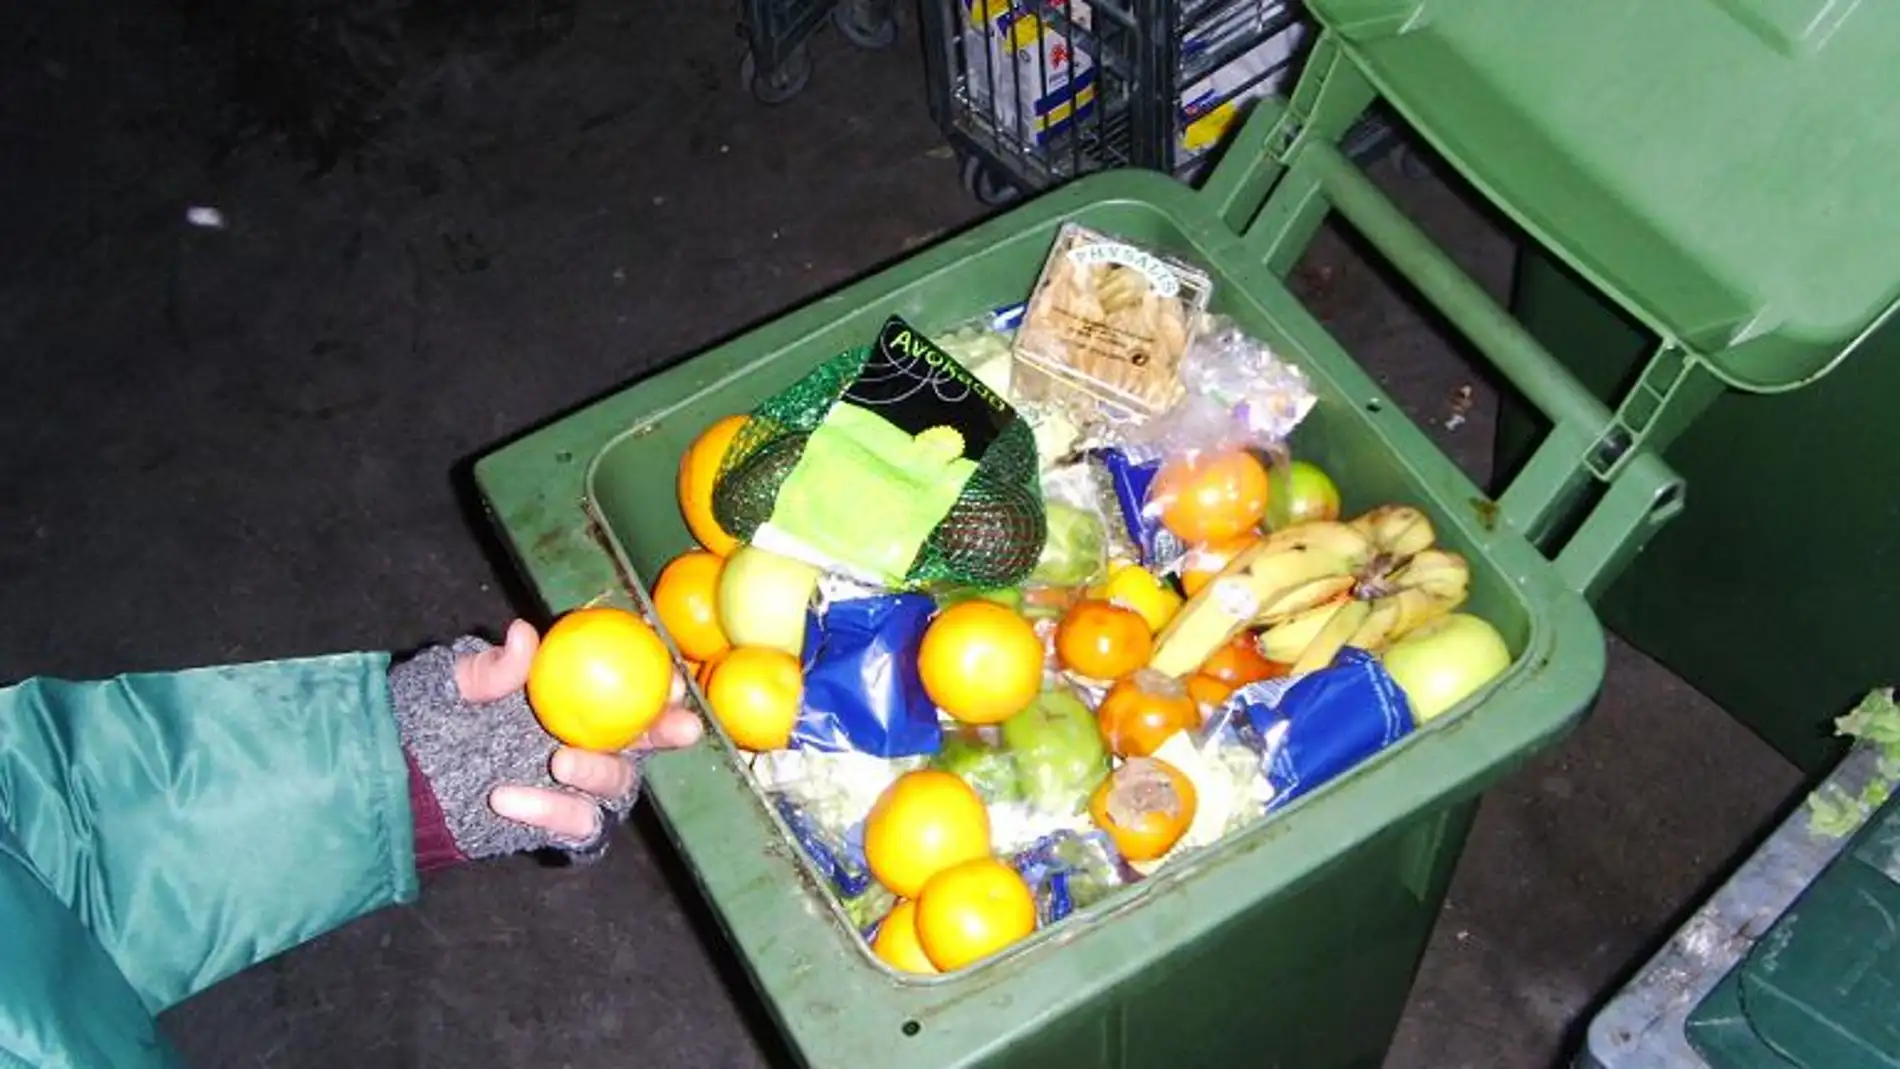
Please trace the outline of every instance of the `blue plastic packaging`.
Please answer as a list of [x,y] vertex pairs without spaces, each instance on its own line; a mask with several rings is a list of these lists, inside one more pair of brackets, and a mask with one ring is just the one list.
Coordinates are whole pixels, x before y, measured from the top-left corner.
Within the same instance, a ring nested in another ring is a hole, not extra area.
[[1139,462],[1132,460],[1121,449],[1109,448],[1095,453],[1108,473],[1123,523],[1144,565],[1151,568],[1165,564],[1179,558],[1186,550],[1180,539],[1161,525],[1157,515],[1149,514],[1145,508],[1150,488],[1161,466],[1159,458]]
[[1024,879],[1036,901],[1039,927],[1044,927],[1096,902],[1121,885],[1141,878],[1120,859],[1105,833],[1061,830],[1045,836],[1010,857],[1010,863]]
[[852,899],[869,889],[873,877],[859,849],[850,838],[829,834],[797,804],[783,795],[776,795],[773,800],[776,808],[801,847],[830,882],[841,899]]
[[921,594],[895,594],[832,602],[822,616],[809,614],[803,658],[804,686],[800,715],[793,731],[793,747],[832,752],[854,751],[885,758],[934,754],[943,744],[937,710],[924,691],[916,665],[916,651],[936,606],[932,598]]
[[1245,685],[1232,695],[1223,710],[1246,722],[1251,744],[1261,751],[1264,771],[1274,791],[1267,810],[1279,809],[1405,737],[1413,730],[1413,718],[1404,694],[1373,655],[1349,646],[1326,668],[1295,679],[1276,679]]

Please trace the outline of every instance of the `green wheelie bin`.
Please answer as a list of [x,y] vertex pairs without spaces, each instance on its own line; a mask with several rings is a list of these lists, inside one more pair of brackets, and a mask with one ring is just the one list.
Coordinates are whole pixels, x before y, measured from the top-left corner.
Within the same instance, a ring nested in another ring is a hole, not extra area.
[[[1517,159],[1471,174],[1482,187],[1535,210],[1511,213],[1543,244],[1523,252],[1511,307],[1517,318],[1599,398],[1630,398],[1618,415],[1685,476],[1694,504],[1606,591],[1597,608],[1605,625],[1682,676],[1811,776],[1826,772],[1845,749],[1830,723],[1873,683],[1891,677],[1896,655],[1888,623],[1900,612],[1900,453],[1889,440],[1900,387],[1900,326],[1888,322],[1900,291],[1899,124],[1879,118],[1900,61],[1900,6],[1820,0],[1592,0],[1586,4],[1472,0],[1458,4],[1320,2],[1319,7],[1360,21],[1347,35],[1369,54],[1402,51],[1407,38],[1424,37],[1438,65],[1394,61],[1382,69],[1408,116],[1430,133],[1461,94],[1483,94],[1496,121],[1460,127],[1463,138],[1433,138],[1454,161]],[[1506,395],[1499,421],[1497,470],[1509,474],[1527,462],[1543,423],[1520,399]],[[1669,409],[1659,421],[1639,407],[1668,398]],[[1455,70],[1454,89],[1429,80]]]
[[[1383,502],[1409,502],[1431,515],[1440,543],[1466,556],[1472,572],[1470,609],[1499,628],[1515,661],[1488,689],[1287,807],[1058,921],[970,969],[933,977],[896,972],[875,958],[716,720],[701,747],[651,756],[645,770],[647,797],[793,1061],[817,1069],[1031,1066],[1374,1068],[1383,1061],[1483,791],[1578,724],[1602,685],[1607,644],[1588,602],[1683,506],[1682,481],[1569,375],[1342,154],[1341,139],[1377,97],[1368,72],[1330,32],[1322,35],[1291,100],[1261,102],[1200,191],[1152,171],[1106,171],[1064,186],[571,413],[479,458],[475,482],[504,543],[550,612],[603,603],[649,611],[648,581],[692,540],[674,505],[679,457],[709,423],[750,408],[838,353],[865,344],[892,313],[928,332],[1027,296],[1062,225],[1075,222],[1201,265],[1215,282],[1213,307],[1305,370],[1319,399],[1292,444],[1336,478],[1349,514]],[[1350,225],[1554,425],[1532,461],[1503,494],[1488,496],[1427,438],[1292,292],[1286,276],[1328,214]]]

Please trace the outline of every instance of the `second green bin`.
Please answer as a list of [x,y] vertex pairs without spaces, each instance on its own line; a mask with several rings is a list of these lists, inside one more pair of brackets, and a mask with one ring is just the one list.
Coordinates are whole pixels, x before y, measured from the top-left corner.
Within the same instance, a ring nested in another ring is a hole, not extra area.
[[[1887,325],[1900,298],[1900,132],[1888,104],[1900,56],[1900,5],[1813,0],[1614,0],[1562,3],[1515,0],[1312,0],[1380,91],[1456,169],[1538,240],[1522,264],[1514,312],[1601,399],[1619,398],[1619,436],[1660,449],[1693,488],[1692,508],[1603,597],[1604,622],[1698,687],[1807,771],[1821,773],[1841,755],[1829,722],[1872,686],[1892,677],[1896,658],[1889,622],[1900,607],[1900,455],[1891,442],[1894,400],[1900,397],[1900,330]],[[1500,436],[1502,471],[1525,464],[1540,421],[1508,396]]]

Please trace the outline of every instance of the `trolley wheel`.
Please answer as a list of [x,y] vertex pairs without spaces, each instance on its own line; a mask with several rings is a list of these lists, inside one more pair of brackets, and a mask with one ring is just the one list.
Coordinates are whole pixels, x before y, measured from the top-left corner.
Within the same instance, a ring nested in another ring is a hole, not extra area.
[[766,73],[759,72],[755,55],[748,49],[742,60],[740,76],[760,102],[770,105],[782,104],[792,99],[807,87],[812,73],[812,61],[806,46],[800,43],[776,70]]
[[834,25],[847,40],[858,47],[871,50],[881,50],[889,47],[896,42],[899,31],[893,3],[889,0],[840,0],[831,12]]
[[993,207],[1000,207],[1021,199],[1021,190],[974,155],[965,155],[961,164],[961,181],[966,190],[982,204]]

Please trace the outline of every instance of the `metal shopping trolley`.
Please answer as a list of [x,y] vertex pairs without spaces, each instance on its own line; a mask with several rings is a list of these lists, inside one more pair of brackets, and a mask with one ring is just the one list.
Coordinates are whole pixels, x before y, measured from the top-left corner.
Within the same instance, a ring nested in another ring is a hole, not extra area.
[[813,70],[807,44],[808,38],[829,20],[849,42],[866,49],[886,49],[898,39],[895,0],[742,0],[738,30],[748,45],[741,65],[741,78],[761,103],[778,104],[788,101],[805,89]]
[[[1097,170],[1128,166],[1164,171],[1194,183],[1205,171],[1253,100],[1291,85],[1304,58],[1311,28],[1299,6],[1286,0],[920,0],[921,25],[932,115],[959,154],[965,187],[982,202],[996,206]],[[1361,122],[1345,143],[1349,155],[1364,163],[1392,144],[1391,128],[1376,114]]]

